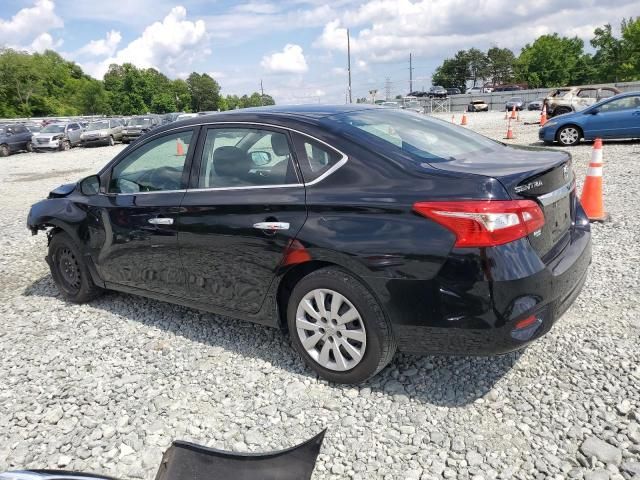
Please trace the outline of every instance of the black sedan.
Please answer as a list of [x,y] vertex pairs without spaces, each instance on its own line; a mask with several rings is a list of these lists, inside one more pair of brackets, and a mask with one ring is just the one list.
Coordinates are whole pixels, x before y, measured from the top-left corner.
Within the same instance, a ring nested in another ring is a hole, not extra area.
[[334,382],[355,383],[373,376],[389,362],[397,349],[413,353],[498,354],[518,349],[546,333],[580,293],[591,257],[590,225],[577,199],[570,155],[565,152],[505,145],[444,121],[395,109],[350,105],[247,109],[184,120],[153,130],[120,153],[96,175],[58,188],[32,207],[27,222],[33,234],[48,228],[49,246],[47,260],[62,296],[72,302],[88,302],[106,289],[138,294],[288,330],[292,343],[307,363],[321,376]]

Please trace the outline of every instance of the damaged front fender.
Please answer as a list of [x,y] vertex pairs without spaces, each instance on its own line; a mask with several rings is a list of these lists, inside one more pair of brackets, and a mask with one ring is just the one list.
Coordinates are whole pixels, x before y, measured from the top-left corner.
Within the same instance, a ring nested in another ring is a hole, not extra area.
[[67,230],[69,226],[80,225],[86,218],[86,211],[78,207],[78,205],[66,197],[56,197],[47,199],[36,203],[31,208],[27,218],[27,226],[34,236],[39,230],[43,230],[49,227],[59,227]]

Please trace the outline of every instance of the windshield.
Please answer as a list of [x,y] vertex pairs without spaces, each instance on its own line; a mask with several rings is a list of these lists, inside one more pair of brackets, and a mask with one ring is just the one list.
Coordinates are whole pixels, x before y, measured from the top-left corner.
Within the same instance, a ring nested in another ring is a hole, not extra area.
[[99,122],[94,122],[90,123],[87,127],[87,130],[97,130],[108,129],[109,127],[109,122],[107,121],[97,121]]
[[151,118],[147,117],[134,117],[127,122],[127,126],[134,127],[142,127],[151,125]]
[[399,153],[406,154],[416,162],[420,163],[426,160],[430,162],[464,158],[483,152],[489,152],[495,150],[501,144],[469,130],[453,126],[447,122],[415,113],[405,111],[382,109],[373,109],[334,115],[329,119],[354,130],[362,138],[363,142],[372,146],[377,143],[380,147],[395,150]]
[[66,126],[62,125],[51,124],[46,126],[41,130],[41,133],[64,133],[65,127]]

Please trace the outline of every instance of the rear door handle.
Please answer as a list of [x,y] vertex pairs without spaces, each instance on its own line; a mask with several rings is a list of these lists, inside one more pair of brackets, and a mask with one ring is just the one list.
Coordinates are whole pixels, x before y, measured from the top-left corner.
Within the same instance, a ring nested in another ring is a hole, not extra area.
[[155,217],[157,218],[152,218],[148,219],[148,223],[156,225],[172,225],[174,221],[173,218],[163,218]]
[[264,230],[272,230],[270,231],[279,230],[289,230],[290,224],[286,222],[260,222],[254,224],[253,227],[257,229]]

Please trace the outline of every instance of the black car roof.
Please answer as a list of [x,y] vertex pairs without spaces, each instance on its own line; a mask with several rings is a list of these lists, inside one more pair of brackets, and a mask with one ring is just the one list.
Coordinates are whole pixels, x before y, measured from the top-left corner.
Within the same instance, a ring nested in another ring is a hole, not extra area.
[[256,107],[214,113],[207,115],[202,115],[177,121],[154,130],[154,132],[160,132],[182,126],[197,125],[210,122],[257,122],[264,121],[278,123],[278,121],[295,120],[300,120],[313,123],[325,117],[337,114],[358,111],[383,108],[375,105],[347,104],[345,105],[291,105]]

